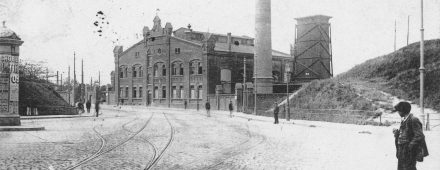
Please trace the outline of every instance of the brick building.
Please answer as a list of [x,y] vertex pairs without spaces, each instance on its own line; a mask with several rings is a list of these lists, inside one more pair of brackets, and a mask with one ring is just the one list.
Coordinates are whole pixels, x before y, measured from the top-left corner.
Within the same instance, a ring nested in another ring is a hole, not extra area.
[[[253,74],[254,39],[246,36],[234,36],[230,33],[222,34],[194,31],[190,27],[173,30],[171,23],[167,23],[162,28],[160,19],[157,15],[153,20],[154,24],[152,28],[144,27],[143,32],[144,38],[124,51],[123,46],[115,46],[114,51],[115,70],[111,73],[114,90],[109,96],[115,99],[110,101],[133,105],[155,105],[175,107],[182,107],[185,100],[189,107],[194,107],[196,103],[202,105],[212,94],[235,94],[236,83],[243,83],[244,64],[246,67],[246,82],[253,82]],[[290,55],[273,50],[273,70],[274,84],[283,84],[285,77],[285,69],[287,61],[292,61]]]

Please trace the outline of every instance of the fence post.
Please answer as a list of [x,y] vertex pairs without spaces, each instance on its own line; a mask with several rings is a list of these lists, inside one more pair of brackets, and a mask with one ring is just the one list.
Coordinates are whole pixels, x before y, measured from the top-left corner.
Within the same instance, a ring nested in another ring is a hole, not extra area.
[[430,129],[430,120],[429,122],[430,118],[430,115],[428,111],[427,116],[426,129],[428,132]]

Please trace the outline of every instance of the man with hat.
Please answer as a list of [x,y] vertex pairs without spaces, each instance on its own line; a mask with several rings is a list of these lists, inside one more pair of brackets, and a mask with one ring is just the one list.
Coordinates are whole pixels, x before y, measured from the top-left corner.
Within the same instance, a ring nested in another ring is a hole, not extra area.
[[273,112],[275,121],[274,124],[278,124],[279,123],[278,119],[279,107],[277,103],[278,102],[274,102],[274,111]]
[[423,157],[427,156],[428,152],[422,127],[422,124],[418,118],[414,116],[410,113],[411,109],[411,105],[407,102],[400,102],[394,106],[394,112],[398,112],[402,119],[399,129],[393,129],[395,139],[396,151],[396,156],[398,160],[398,170],[416,170],[416,162],[419,161],[419,162],[423,161]]

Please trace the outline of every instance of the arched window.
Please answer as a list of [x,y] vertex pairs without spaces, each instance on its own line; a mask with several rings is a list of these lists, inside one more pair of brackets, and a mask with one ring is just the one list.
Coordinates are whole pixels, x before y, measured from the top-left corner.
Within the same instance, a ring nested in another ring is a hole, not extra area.
[[132,68],[132,77],[137,77],[137,70],[135,69],[137,69],[134,65]]
[[180,63],[179,66],[179,73],[180,75],[184,75],[184,70],[183,63]]
[[125,66],[120,66],[119,71],[119,78],[126,78],[127,76],[127,67]]
[[166,69],[165,65],[162,65],[162,76],[166,76]]
[[128,67],[125,67],[124,72],[124,77],[128,77]]
[[153,70],[153,75],[154,77],[158,77],[158,71],[159,67],[158,69],[158,63],[156,63],[155,65],[154,63]]
[[139,76],[139,77],[143,77],[143,67],[141,66],[139,66],[139,74],[138,72]]
[[203,94],[203,90],[202,85],[199,85],[198,88],[198,99],[202,99]]
[[202,74],[202,63],[200,62],[198,62],[198,74]]
[[194,74],[194,64],[195,63],[191,62],[189,64],[189,73],[190,75]]
[[171,66],[171,72],[172,70],[171,75],[176,75],[177,74],[177,70],[176,63],[173,63]]

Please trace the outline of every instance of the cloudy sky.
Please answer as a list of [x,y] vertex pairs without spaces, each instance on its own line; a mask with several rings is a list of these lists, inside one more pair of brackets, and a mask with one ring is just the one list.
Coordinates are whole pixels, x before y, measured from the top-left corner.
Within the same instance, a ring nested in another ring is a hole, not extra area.
[[[77,65],[80,65],[80,58],[84,59],[85,80],[89,80],[92,75],[96,79],[99,71],[101,71],[101,82],[110,83],[110,72],[114,67],[112,51],[114,45],[123,45],[125,49],[141,39],[143,26],[152,27],[156,9],[160,9],[159,15],[164,26],[166,22],[171,22],[175,29],[191,24],[194,30],[225,34],[230,31],[233,35],[246,35],[254,37],[254,12],[255,0],[108,0],[0,0],[0,19],[7,21],[7,26],[15,31],[25,42],[21,49],[21,59],[47,62],[52,71],[60,70],[67,78],[67,68],[69,64],[73,68],[73,51],[77,53]],[[394,47],[394,21],[397,20],[397,48],[406,46],[407,18],[410,14],[410,43],[420,41],[420,0],[272,0],[272,45],[274,49],[289,53],[289,44],[294,43],[294,30],[296,22],[293,18],[319,14],[331,15],[334,71],[337,75],[368,59],[392,52]],[[440,0],[425,0],[425,39],[440,38]],[[99,26],[103,26],[101,36],[98,30]],[[94,26],[94,21],[100,21],[98,27]],[[104,15],[96,15],[98,11],[102,11]]]

